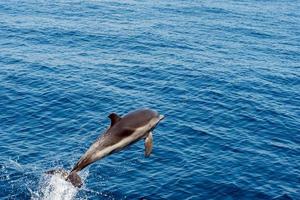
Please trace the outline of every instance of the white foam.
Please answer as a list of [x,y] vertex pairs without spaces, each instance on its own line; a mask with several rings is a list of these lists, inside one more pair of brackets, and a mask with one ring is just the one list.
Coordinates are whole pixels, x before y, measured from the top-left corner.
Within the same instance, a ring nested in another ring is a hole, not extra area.
[[[38,191],[36,192],[31,192],[32,196],[31,199],[34,200],[70,200],[75,199],[76,196],[79,190],[80,189],[76,188],[70,183],[66,181],[58,175],[42,175],[42,177],[40,181]],[[85,172],[80,174],[81,178],[83,183],[86,178],[89,172]]]

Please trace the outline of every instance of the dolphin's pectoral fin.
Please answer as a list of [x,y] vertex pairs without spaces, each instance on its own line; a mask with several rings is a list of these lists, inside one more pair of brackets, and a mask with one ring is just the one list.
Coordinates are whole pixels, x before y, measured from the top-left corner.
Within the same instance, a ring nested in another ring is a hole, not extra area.
[[115,113],[112,113],[108,116],[111,120],[111,127],[119,121],[121,120],[121,117],[119,116]]
[[153,145],[153,139],[152,132],[149,132],[149,133],[145,140],[145,157],[149,157],[152,151]]

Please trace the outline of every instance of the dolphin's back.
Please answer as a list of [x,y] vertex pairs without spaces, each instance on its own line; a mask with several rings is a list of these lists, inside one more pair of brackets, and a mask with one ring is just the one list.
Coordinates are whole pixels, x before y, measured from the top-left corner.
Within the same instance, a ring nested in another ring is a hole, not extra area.
[[[105,134],[102,135],[99,139],[99,148],[110,146],[119,142],[124,138],[128,137],[134,133],[136,129],[137,129],[146,125],[153,118],[159,116],[157,115],[159,114],[154,111],[146,109],[142,110],[139,110],[129,113],[121,118],[122,119],[108,129]],[[106,137],[110,137],[108,138],[106,140]]]
[[123,117],[122,118],[117,124],[115,124],[118,128],[123,127],[127,127],[131,129],[136,129],[140,127],[144,126],[152,119],[156,117],[158,117],[158,113],[154,111],[146,109],[142,109],[144,110],[139,110],[129,113]]

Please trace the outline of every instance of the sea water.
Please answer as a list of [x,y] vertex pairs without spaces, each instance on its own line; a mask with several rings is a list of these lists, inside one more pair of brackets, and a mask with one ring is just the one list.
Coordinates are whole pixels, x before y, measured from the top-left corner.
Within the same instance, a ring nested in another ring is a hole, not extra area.
[[[300,5],[298,1],[263,1],[257,0],[229,1],[92,1],[88,0],[56,1],[23,1],[1,0],[0,5],[0,199],[237,199],[300,199],[300,28]],[[60,168],[70,169],[91,144],[110,124],[108,116],[112,111],[122,115],[142,107],[152,108],[167,117],[154,130],[154,148],[150,158],[144,158],[144,145],[142,140],[122,152],[110,156],[93,164],[81,174],[85,182],[79,191],[58,177],[45,175],[46,170]]]

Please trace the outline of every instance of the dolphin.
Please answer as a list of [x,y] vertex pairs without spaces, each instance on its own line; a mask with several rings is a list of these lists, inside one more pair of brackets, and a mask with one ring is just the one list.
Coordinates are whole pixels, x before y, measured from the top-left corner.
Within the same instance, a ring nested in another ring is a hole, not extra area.
[[118,152],[122,150],[128,146],[142,139],[146,140],[145,141],[145,157],[149,157],[152,151],[153,145],[153,136],[152,132],[157,125],[165,117],[159,114],[155,111],[148,109],[141,109],[129,113],[121,117],[115,113],[111,113],[108,117],[110,118],[111,122],[110,126],[106,130],[89,148],[81,157],[79,160],[74,166],[69,174],[65,170],[61,169],[55,170],[51,170],[46,173],[51,174],[58,174],[66,180],[72,183],[76,187],[81,187],[82,183],[81,179],[77,173],[78,172],[94,162],[103,158],[111,154]]

